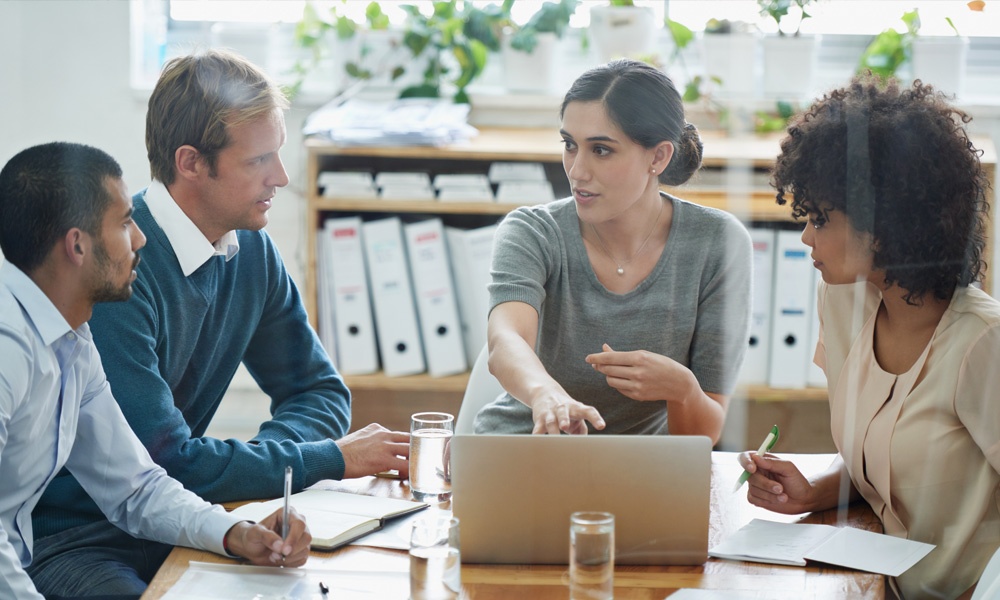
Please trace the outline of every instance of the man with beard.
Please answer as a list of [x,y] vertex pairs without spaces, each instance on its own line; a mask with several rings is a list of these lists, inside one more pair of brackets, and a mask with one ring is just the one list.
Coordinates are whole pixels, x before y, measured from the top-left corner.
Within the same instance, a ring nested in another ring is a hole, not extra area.
[[[149,238],[134,284],[135,294],[126,302],[98,307],[91,322],[95,341],[122,412],[156,463],[187,488],[212,503],[281,496],[285,466],[293,466],[295,492],[322,480],[358,477],[392,469],[408,472],[408,434],[372,425],[350,434],[350,394],[310,326],[301,298],[272,239],[263,231],[275,193],[289,181],[279,154],[286,140],[284,113],[289,104],[279,87],[254,65],[233,53],[211,50],[168,61],[150,97],[146,122],[146,146],[153,182],[133,197],[136,221]],[[34,514],[38,553],[29,573],[43,594],[66,595],[69,588],[85,590],[95,570],[120,583],[99,593],[138,597],[171,547],[143,542],[142,551],[120,556],[116,550],[135,541],[109,523],[69,473],[53,481]],[[251,440],[217,439],[205,434],[241,362],[271,400],[271,415]]]
[[[32,511],[45,489],[64,466],[74,475],[109,521],[137,536],[248,558],[255,564],[297,566],[307,561],[311,538],[301,518],[293,515],[286,540],[281,540],[280,510],[254,526],[195,496],[155,464],[129,427],[113,397],[87,323],[95,303],[128,300],[146,238],[133,219],[133,207],[116,161],[105,153],[89,146],[56,142],[29,148],[14,156],[0,172],[0,247],[6,259],[0,270],[0,482],[0,598],[39,599],[43,598],[25,571],[33,556]],[[101,583],[100,573],[91,573],[95,586]]]

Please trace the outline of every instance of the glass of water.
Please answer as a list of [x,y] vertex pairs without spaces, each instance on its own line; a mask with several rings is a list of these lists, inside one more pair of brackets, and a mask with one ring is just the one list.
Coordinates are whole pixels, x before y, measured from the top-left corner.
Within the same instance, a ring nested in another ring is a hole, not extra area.
[[570,518],[570,600],[611,600],[613,596],[614,556],[614,515],[607,512],[574,512]]
[[451,414],[436,412],[425,412],[412,414],[410,431],[409,482],[412,495],[418,501],[442,502],[451,498],[450,453],[450,444],[454,429],[454,418]]
[[461,570],[459,536],[459,519],[448,516],[418,518],[414,523],[411,534],[409,554],[410,558],[410,600],[449,600],[458,599],[461,591]]

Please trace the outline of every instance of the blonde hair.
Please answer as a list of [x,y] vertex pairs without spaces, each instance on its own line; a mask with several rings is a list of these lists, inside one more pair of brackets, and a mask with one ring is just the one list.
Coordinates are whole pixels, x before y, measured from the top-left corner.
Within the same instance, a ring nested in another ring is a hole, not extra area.
[[231,52],[218,49],[172,59],[165,65],[149,100],[146,121],[146,144],[151,176],[166,185],[172,184],[175,178],[174,154],[183,145],[193,146],[206,161],[213,175],[215,171],[218,154],[230,144],[229,128],[258,118],[278,108],[283,110],[289,108],[289,102],[283,91],[261,70],[241,56]]

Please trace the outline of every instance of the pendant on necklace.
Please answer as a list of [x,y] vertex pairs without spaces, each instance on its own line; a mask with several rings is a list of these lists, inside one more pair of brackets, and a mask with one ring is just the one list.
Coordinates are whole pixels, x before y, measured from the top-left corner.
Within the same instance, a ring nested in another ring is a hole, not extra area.
[[617,273],[619,276],[623,276],[625,272],[624,268],[621,266],[620,265],[617,269]]

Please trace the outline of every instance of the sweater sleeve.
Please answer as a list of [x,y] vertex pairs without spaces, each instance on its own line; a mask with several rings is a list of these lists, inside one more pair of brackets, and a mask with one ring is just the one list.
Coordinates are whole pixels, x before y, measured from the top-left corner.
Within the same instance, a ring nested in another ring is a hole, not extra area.
[[[343,457],[334,441],[346,428],[348,404],[346,387],[339,394],[333,391],[341,380],[333,375],[327,377],[327,393],[278,396],[285,388],[275,381],[280,371],[295,361],[283,347],[299,348],[294,357],[305,357],[307,367],[317,362],[310,345],[300,346],[301,338],[271,339],[274,377],[262,379],[258,368],[255,375],[273,398],[271,413],[280,420],[267,422],[260,430],[272,432],[249,442],[194,436],[182,410],[185,403],[213,401],[207,398],[175,399],[163,373],[180,367],[161,364],[158,345],[172,343],[170,331],[160,331],[165,325],[159,317],[154,294],[145,283],[137,280],[132,298],[127,302],[96,307],[91,323],[115,397],[130,425],[156,463],[191,491],[212,503],[281,496],[284,466],[291,465],[295,474],[294,486],[299,489],[325,478],[341,478],[344,471]],[[304,388],[320,376],[314,373],[308,381],[304,376],[300,382]],[[325,421],[319,415],[323,404],[327,405]],[[258,350],[255,355],[258,364],[262,353]],[[301,373],[297,371],[287,377],[293,379]]]
[[[292,465],[296,490],[323,479],[343,477],[344,459],[335,442],[349,427],[350,396],[308,324],[301,300],[270,241],[265,235],[266,261],[259,287],[244,290],[248,293],[266,294],[262,318],[245,324],[255,329],[243,360],[265,393],[270,394],[272,419],[262,424],[256,438],[250,441],[193,436],[192,428],[203,424],[186,422],[184,412],[190,403],[214,402],[212,398],[199,397],[175,399],[167,379],[184,370],[185,377],[193,376],[190,369],[161,364],[161,357],[171,354],[164,348],[179,342],[166,327],[158,302],[167,302],[151,286],[156,277],[150,272],[135,282],[133,297],[127,302],[96,306],[91,324],[115,396],[130,425],[157,464],[195,493],[212,503],[282,495],[284,466]],[[226,335],[225,331],[205,335]]]
[[[287,272],[274,246],[267,237],[268,271],[268,287],[262,316],[243,357],[243,362],[262,390],[272,398],[272,419],[262,424],[253,443],[282,442],[306,443],[326,438],[338,439],[347,433],[351,422],[350,393],[334,366],[309,322],[299,291]],[[334,456],[324,456],[311,452],[306,447],[303,457],[307,473],[318,473],[327,478],[340,478],[345,468],[338,448]]]

